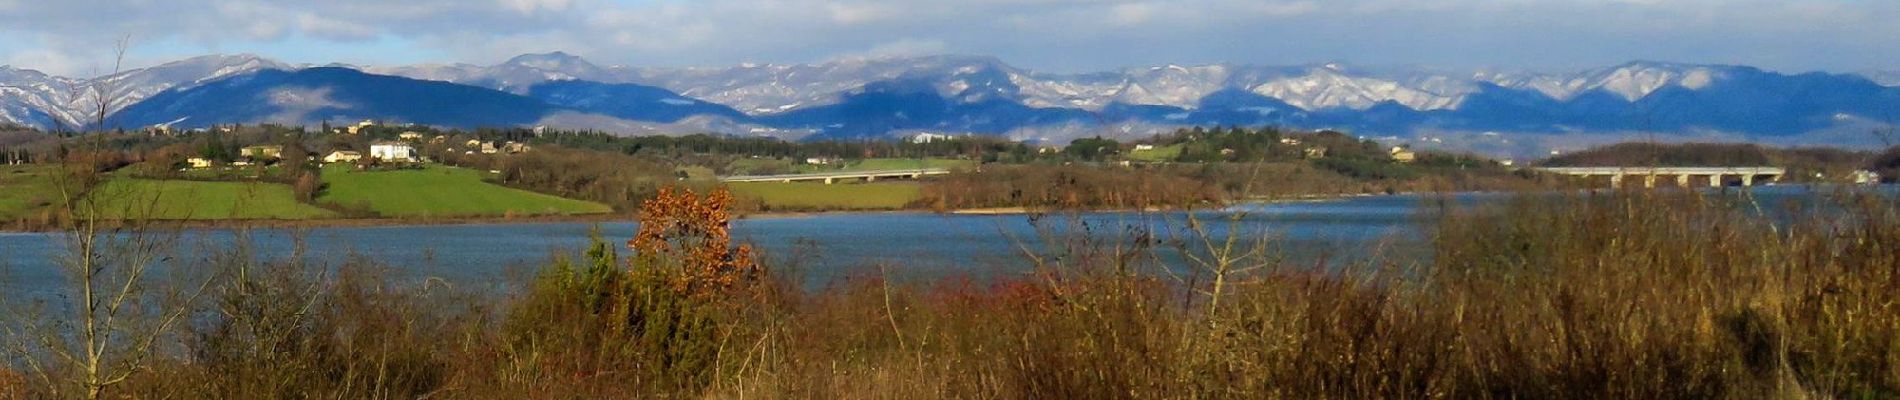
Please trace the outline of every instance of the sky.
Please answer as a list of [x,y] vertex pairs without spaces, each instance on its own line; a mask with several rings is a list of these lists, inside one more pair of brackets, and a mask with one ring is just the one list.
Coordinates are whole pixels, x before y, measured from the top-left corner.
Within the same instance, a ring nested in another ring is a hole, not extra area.
[[1565,72],[1640,60],[1751,65],[1782,72],[1900,70],[1900,9],[1896,0],[798,0],[0,0],[0,64],[70,76],[93,76],[111,70],[114,42],[129,37],[129,68],[206,54],[249,53],[294,63],[380,65],[463,62],[489,65],[519,54],[564,50],[599,64],[660,67],[727,66],[743,63],[809,63],[847,58],[955,54],[990,55],[1020,67],[1049,72],[1083,72],[1166,64],[1237,63],[1283,65],[1329,62]]

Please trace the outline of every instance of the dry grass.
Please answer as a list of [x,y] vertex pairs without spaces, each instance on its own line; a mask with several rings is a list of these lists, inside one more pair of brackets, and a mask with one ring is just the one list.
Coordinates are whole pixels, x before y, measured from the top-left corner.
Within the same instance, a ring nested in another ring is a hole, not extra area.
[[1891,196],[1844,193],[1827,206],[1757,206],[1742,199],[1681,194],[1618,193],[1532,196],[1478,209],[1439,208],[1431,258],[1403,263],[1291,267],[1247,240],[1085,227],[1052,230],[1025,254],[1039,266],[1021,277],[905,284],[870,275],[811,292],[774,279],[755,281],[707,296],[678,291],[677,261],[639,257],[625,262],[602,240],[580,258],[555,262],[521,297],[495,304],[347,272],[329,278],[306,267],[265,269],[250,283],[226,287],[184,353],[144,374],[122,394],[144,397],[330,398],[611,398],[638,397],[803,398],[1885,398],[1900,396],[1900,212]]

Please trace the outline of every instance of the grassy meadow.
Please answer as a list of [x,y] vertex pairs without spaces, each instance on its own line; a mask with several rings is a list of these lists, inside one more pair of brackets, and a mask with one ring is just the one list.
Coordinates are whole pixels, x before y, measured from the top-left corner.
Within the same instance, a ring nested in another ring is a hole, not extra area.
[[733,161],[729,167],[735,174],[748,175],[773,174],[783,173],[788,174],[830,172],[843,172],[937,168],[950,169],[972,167],[978,164],[972,160],[937,158],[918,159],[914,158],[874,158],[846,161],[841,164],[807,164],[793,160],[744,158]]
[[228,182],[113,178],[88,191],[88,200],[97,207],[101,216],[111,219],[124,218],[146,218],[164,220],[294,220],[323,218],[336,216],[331,211],[297,201],[290,187],[283,184],[256,182]]
[[902,208],[920,197],[921,189],[917,182],[836,183],[828,185],[821,182],[734,182],[727,184],[735,195],[757,199],[765,207],[772,210],[873,210]]
[[0,220],[11,220],[22,217],[33,211],[51,204],[57,196],[53,181],[53,175],[60,167],[53,165],[22,165],[8,166],[0,165]]
[[468,169],[431,165],[423,168],[386,171],[358,171],[348,166],[327,166],[322,176],[327,187],[317,202],[348,208],[364,208],[384,217],[447,217],[533,215],[570,215],[607,213],[612,211],[608,205],[571,199],[491,184],[483,180],[483,172]]
[[950,169],[975,166],[975,161],[967,160],[932,158],[921,159],[899,158],[870,158],[846,164],[837,171],[863,171],[937,168]]
[[1185,146],[1184,144],[1172,144],[1174,145],[1158,146],[1152,149],[1142,150],[1132,150],[1127,154],[1127,158],[1132,161],[1151,162],[1163,162],[1174,161],[1182,152]]

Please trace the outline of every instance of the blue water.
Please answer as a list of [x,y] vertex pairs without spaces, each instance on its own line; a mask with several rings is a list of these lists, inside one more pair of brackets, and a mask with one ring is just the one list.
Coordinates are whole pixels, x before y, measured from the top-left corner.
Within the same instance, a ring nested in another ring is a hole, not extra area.
[[[1022,215],[949,215],[929,213],[868,213],[742,219],[735,222],[735,236],[760,248],[773,266],[795,267],[806,284],[821,285],[857,274],[875,273],[882,264],[892,273],[915,280],[957,275],[983,276],[1021,272],[1028,264],[1019,249],[1048,250],[1030,217]],[[631,222],[607,223],[549,223],[265,229],[239,233],[228,231],[194,231],[183,234],[172,258],[185,267],[204,260],[203,255],[227,251],[244,235],[259,258],[280,259],[291,255],[300,242],[307,261],[335,265],[354,255],[389,266],[398,277],[437,278],[466,287],[503,287],[522,280],[557,254],[573,254],[586,245],[589,231],[598,226],[606,240],[619,249],[636,229]],[[1231,226],[1250,236],[1266,236],[1294,262],[1336,262],[1365,257],[1423,255],[1422,226],[1430,219],[1418,217],[1427,197],[1400,195],[1289,203],[1251,204],[1194,214],[1220,236]],[[0,233],[0,298],[43,297],[64,278],[57,263],[65,251],[64,236],[56,233]],[[1108,213],[1043,216],[1037,223],[1063,232],[1085,228],[1097,235],[1112,235],[1134,225],[1156,230],[1159,242],[1185,238],[1186,213]],[[1796,187],[1758,188],[1763,198],[1810,198],[1810,189]],[[1500,196],[1466,193],[1455,198],[1465,204],[1493,201]],[[1241,216],[1237,224],[1227,221],[1236,214]]]

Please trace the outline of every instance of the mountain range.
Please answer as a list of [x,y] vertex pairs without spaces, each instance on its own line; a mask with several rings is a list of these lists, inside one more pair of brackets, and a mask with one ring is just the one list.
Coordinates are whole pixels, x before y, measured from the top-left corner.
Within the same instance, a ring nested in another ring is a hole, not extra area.
[[1891,121],[1900,110],[1900,72],[1786,74],[1749,67],[1641,61],[1569,73],[1353,66],[1335,63],[1288,66],[1217,65],[1144,67],[1091,73],[1057,74],[1017,68],[992,57],[956,56],[842,60],[813,64],[748,64],[725,68],[649,68],[596,65],[578,56],[557,52],[522,55],[494,65],[440,64],[387,67],[293,65],[251,55],[203,56],[91,79],[60,77],[26,69],[0,67],[0,121],[48,129],[84,126],[98,118],[100,91],[113,93],[105,107],[107,127],[199,127],[229,123],[315,124],[370,119],[454,127],[537,126],[596,129],[632,134],[700,132],[826,138],[886,137],[920,131],[1004,135],[1025,139],[1100,134],[1140,135],[1187,125],[1273,125],[1350,130],[1365,136],[1416,137],[1433,131],[1556,135],[1617,132],[1714,133],[1750,138],[1789,138]]

